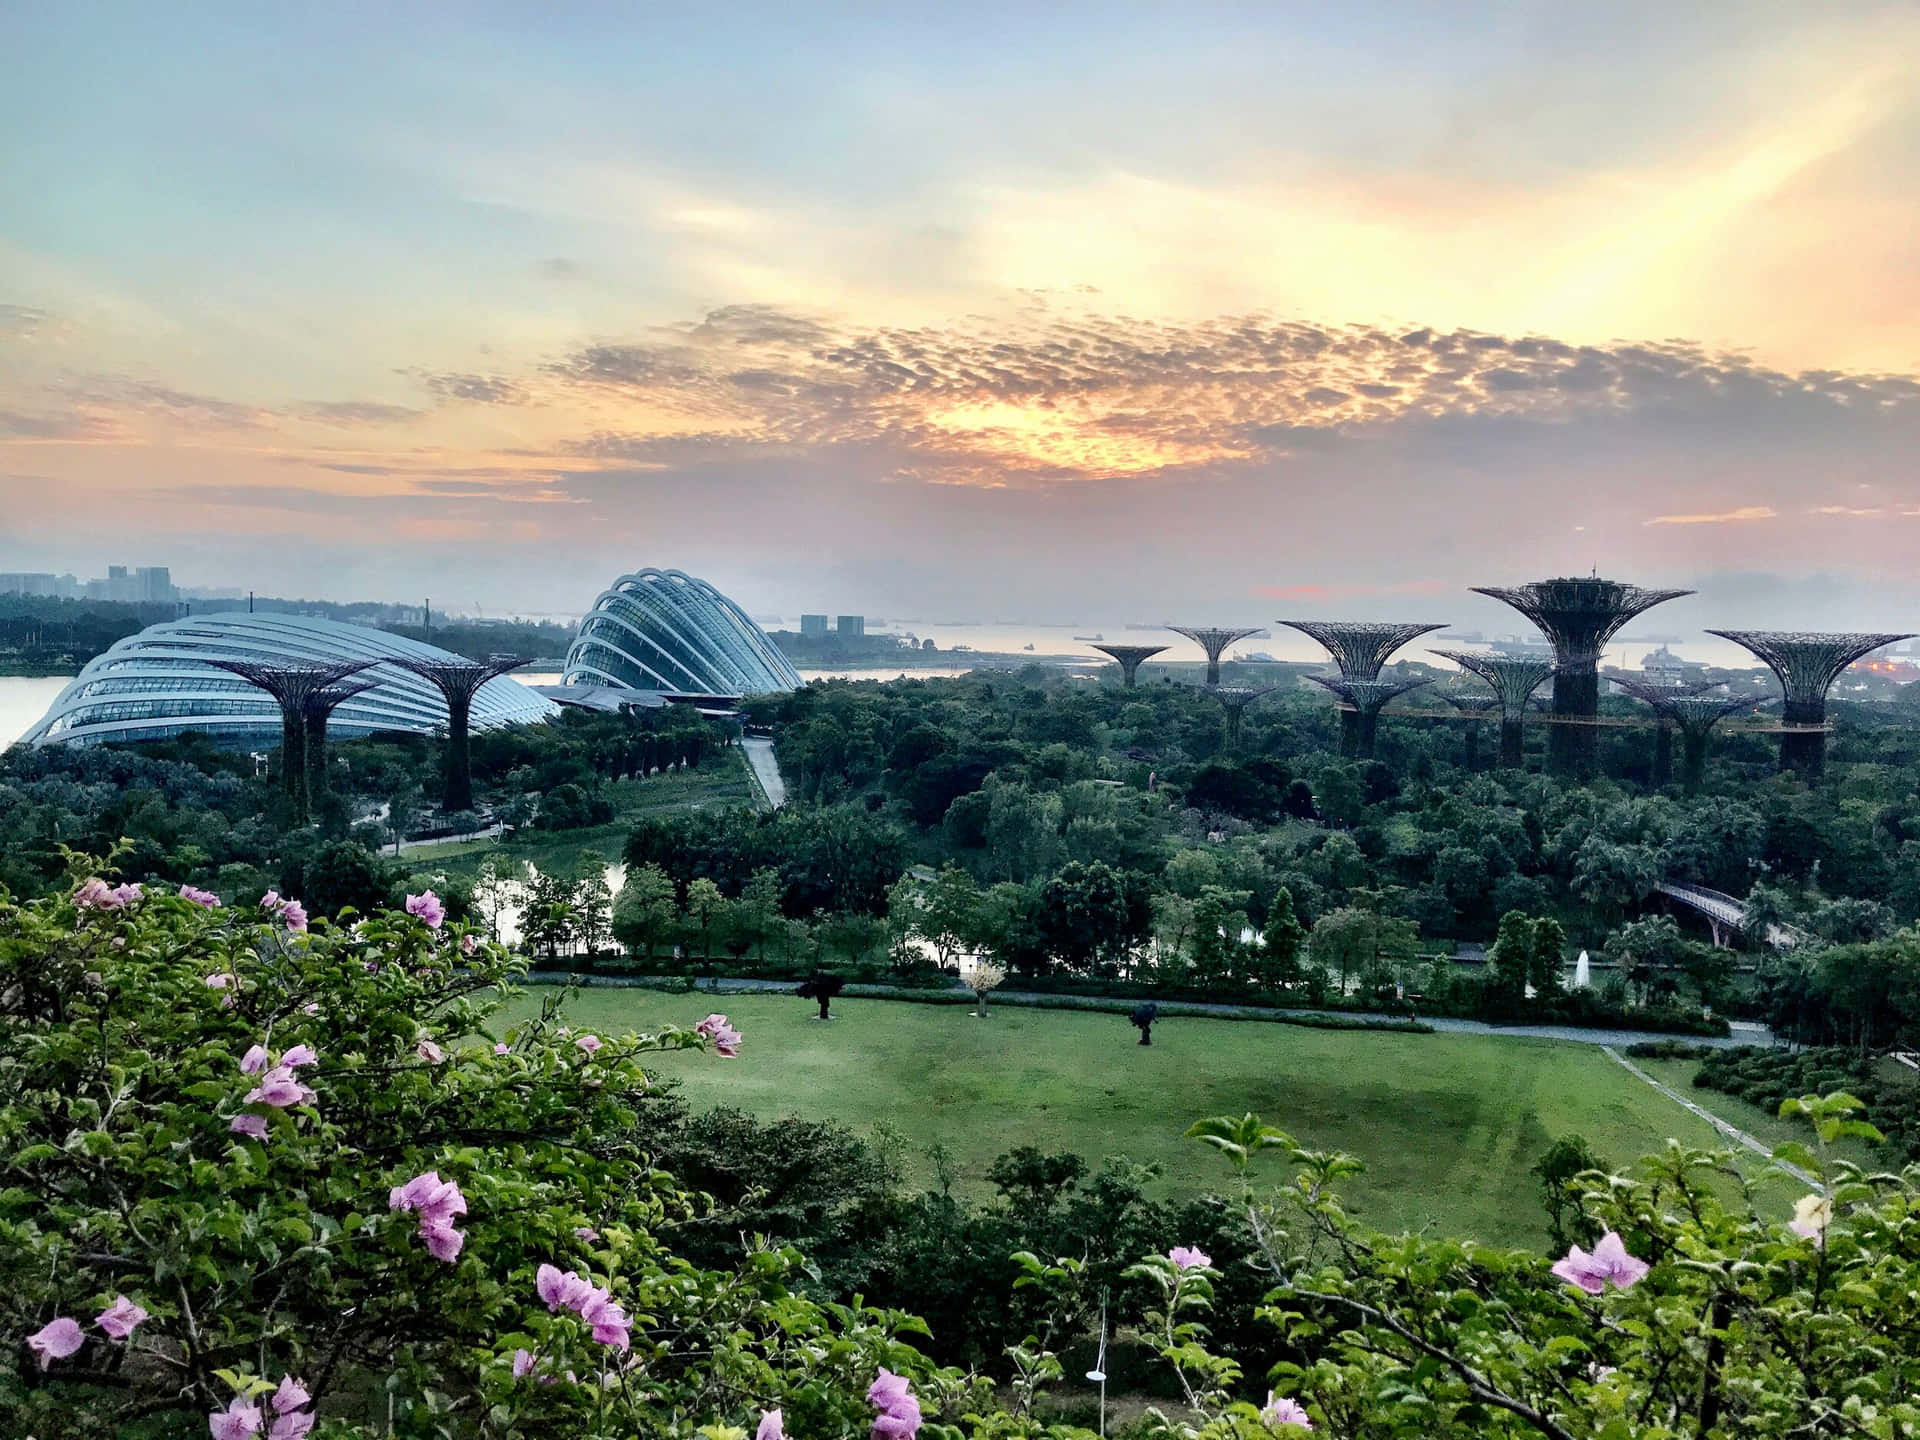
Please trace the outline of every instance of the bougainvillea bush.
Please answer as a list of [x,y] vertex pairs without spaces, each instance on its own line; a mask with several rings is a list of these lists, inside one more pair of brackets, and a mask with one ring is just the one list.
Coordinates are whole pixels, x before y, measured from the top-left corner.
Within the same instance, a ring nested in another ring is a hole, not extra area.
[[[735,1267],[705,1271],[676,1258],[656,1238],[702,1203],[651,1161],[669,1105],[643,1067],[652,1052],[705,1048],[715,1064],[753,1063],[753,1041],[716,1014],[691,1029],[619,1037],[570,1032],[552,1011],[501,1034],[493,1019],[519,963],[452,922],[431,893],[389,913],[310,918],[295,896],[236,897],[113,883],[80,857],[63,895],[20,905],[0,891],[0,1436],[340,1440],[346,1437],[702,1437],[707,1440],[1093,1440],[1044,1418],[1042,1389],[1063,1379],[1062,1352],[1103,1308],[1078,1257],[1014,1257],[1054,1317],[1007,1354],[1000,1385],[925,1364],[912,1317],[797,1294],[801,1256],[744,1235]],[[1130,1424],[1190,1440],[1462,1440],[1486,1436],[1589,1440],[1920,1436],[1920,1175],[1870,1174],[1831,1156],[1835,1140],[1876,1138],[1849,1095],[1789,1100],[1812,1142],[1777,1153],[1808,1186],[1787,1214],[1770,1212],[1731,1156],[1671,1148],[1627,1177],[1590,1172],[1576,1183],[1594,1241],[1557,1257],[1365,1230],[1340,1206],[1339,1183],[1359,1162],[1309,1151],[1253,1116],[1202,1121],[1193,1132],[1232,1162],[1253,1266],[1265,1279],[1270,1369],[1246,1374],[1207,1330],[1220,1269],[1191,1242],[1144,1260],[1127,1277],[1155,1297],[1139,1335],[1165,1359],[1179,1402]],[[1272,1160],[1287,1170],[1271,1195],[1253,1179]]]
[[642,1065],[657,1050],[705,1047],[723,1064],[744,1042],[718,1015],[695,1030],[622,1037],[570,1033],[550,1016],[499,1034],[490,1019],[517,962],[448,922],[429,897],[396,912],[309,922],[296,900],[271,894],[243,907],[201,890],[109,885],[79,863],[67,899],[0,902],[0,1434],[56,1437],[595,1436],[683,1433],[714,1425],[757,1430],[776,1409],[796,1434],[856,1433],[876,1414],[865,1393],[880,1368],[923,1374],[901,1316],[811,1304],[787,1288],[797,1255],[751,1244],[733,1273],[697,1271],[654,1243],[655,1226],[694,1202],[648,1161],[658,1099]]

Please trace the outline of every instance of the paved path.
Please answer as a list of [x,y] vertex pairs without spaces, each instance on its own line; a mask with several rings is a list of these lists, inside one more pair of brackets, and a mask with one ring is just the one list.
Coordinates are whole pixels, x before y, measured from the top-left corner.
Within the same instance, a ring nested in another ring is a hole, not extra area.
[[786,803],[787,793],[774,751],[773,741],[763,737],[743,737],[740,743],[750,766],[772,809],[779,809]]
[[[1563,1026],[1498,1026],[1475,1020],[1420,1016],[1420,1022],[1437,1032],[1545,1039],[1610,1047],[1673,1039],[1715,1048],[1771,1044],[1771,1034],[1762,1027],[1737,1028],[1733,1037],[1676,1036],[1671,1033],[1611,1030]],[[1324,1018],[1365,1023],[1391,1023],[1401,1018],[1380,1013],[1252,1006],[1209,1002],[1159,1001],[1164,1017],[1279,1018]],[[991,1002],[1033,1007],[1133,1009],[1139,998],[1048,993],[1003,989],[992,992]],[[790,993],[797,981],[731,977],[701,977],[695,987],[704,993],[729,994]],[[851,998],[904,998],[940,993],[969,998],[973,994],[963,986],[915,988],[853,983],[844,992]],[[584,975],[580,983],[591,986],[656,986],[670,977]],[[572,975],[533,971],[526,979],[531,983],[565,983]]]
[[1629,1072],[1713,1127],[1722,1136],[1768,1160],[1810,1187],[1820,1189],[1818,1179],[1801,1168],[1785,1162],[1773,1160],[1770,1148],[1748,1133],[1739,1129],[1653,1077],[1608,1045],[1604,1052]]

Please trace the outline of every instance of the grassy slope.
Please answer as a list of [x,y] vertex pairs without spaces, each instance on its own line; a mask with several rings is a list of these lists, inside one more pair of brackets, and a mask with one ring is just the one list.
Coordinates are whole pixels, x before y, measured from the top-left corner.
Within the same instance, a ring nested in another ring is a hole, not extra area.
[[[842,999],[830,1026],[812,1019],[812,1005],[786,996],[709,998],[634,990],[588,990],[574,996],[567,1013],[574,1024],[607,1032],[694,1020],[723,1007],[747,1036],[741,1060],[673,1054],[660,1062],[697,1108],[726,1102],[770,1118],[790,1114],[838,1120],[866,1133],[879,1121],[898,1126],[919,1146],[937,1139],[951,1149],[973,1189],[995,1156],[1019,1144],[1160,1163],[1169,1185],[1190,1190],[1226,1187],[1225,1166],[1181,1133],[1194,1118],[1253,1110],[1312,1147],[1349,1149],[1370,1167],[1345,1193],[1366,1222],[1387,1230],[1428,1225],[1506,1244],[1541,1244],[1545,1229],[1531,1166],[1553,1137],[1577,1131],[1617,1167],[1660,1147],[1668,1136],[1709,1147],[1713,1132],[1589,1046],[1500,1037],[1367,1035],[1207,1020],[1163,1020],[1151,1048],[1140,1048],[1122,1017],[1003,1008],[983,1022],[958,1009]],[[537,992],[515,1004],[523,1012],[539,1001]]]
[[605,825],[561,832],[530,831],[505,842],[479,841],[420,847],[406,852],[405,863],[419,870],[442,869],[471,876],[485,857],[498,852],[547,868],[556,863],[569,865],[583,852],[594,852],[610,862],[620,859],[631,827],[641,818],[703,808],[745,806],[756,803],[741,750],[729,747],[697,771],[656,775],[644,781],[624,780],[608,783],[604,792],[615,808],[615,820]]

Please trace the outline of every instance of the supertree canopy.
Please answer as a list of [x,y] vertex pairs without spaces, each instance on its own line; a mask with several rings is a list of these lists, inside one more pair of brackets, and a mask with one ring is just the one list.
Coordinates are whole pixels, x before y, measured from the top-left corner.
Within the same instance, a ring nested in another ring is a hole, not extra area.
[[1521,768],[1524,760],[1523,718],[1531,695],[1552,674],[1552,667],[1547,661],[1520,657],[1489,656],[1467,651],[1437,650],[1432,653],[1450,661],[1487,683],[1501,711],[1501,767],[1512,769]]
[[1751,651],[1774,672],[1783,687],[1783,728],[1780,751],[1781,766],[1817,776],[1824,767],[1827,692],[1843,670],[1870,652],[1911,635],[1884,633],[1834,633],[1708,630],[1712,634],[1732,641]]
[[1343,678],[1314,676],[1303,677],[1334,693],[1349,707],[1342,712],[1342,751],[1350,758],[1371,759],[1375,752],[1378,716],[1385,705],[1395,697],[1432,682],[1428,679],[1401,681],[1350,681]]
[[1235,641],[1257,633],[1257,627],[1237,628],[1169,626],[1169,628],[1200,645],[1209,658],[1205,684],[1217,687],[1220,677],[1220,659],[1227,647]]
[[1169,647],[1161,646],[1143,646],[1112,644],[1096,644],[1093,648],[1107,655],[1120,665],[1125,688],[1134,688],[1139,667],[1149,658],[1165,651]]
[[1443,627],[1444,622],[1367,622],[1280,620],[1282,624],[1308,635],[1327,650],[1335,662],[1342,678],[1355,681],[1376,681],[1383,666],[1393,653],[1417,636]]
[[1557,722],[1549,738],[1549,759],[1560,773],[1590,774],[1597,754],[1598,662],[1610,639],[1628,621],[1656,605],[1692,593],[1683,589],[1647,590],[1630,584],[1594,577],[1549,579],[1515,587],[1473,587],[1477,592],[1505,602],[1521,612],[1541,630],[1555,650],[1553,711]]
[[[1707,743],[1713,729],[1724,718],[1739,711],[1752,709],[1755,703],[1751,697],[1717,697],[1680,692],[1629,678],[1612,677],[1615,685],[1649,705],[1661,719],[1680,731],[1683,743],[1683,785],[1689,794],[1697,791],[1703,778]],[[1666,784],[1671,766],[1670,747],[1662,746],[1656,751],[1655,784]]]

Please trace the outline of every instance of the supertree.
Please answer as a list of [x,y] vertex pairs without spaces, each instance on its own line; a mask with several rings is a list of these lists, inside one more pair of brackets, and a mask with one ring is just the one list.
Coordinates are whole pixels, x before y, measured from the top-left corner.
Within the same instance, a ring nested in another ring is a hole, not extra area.
[[1484,655],[1466,651],[1436,650],[1431,653],[1450,661],[1484,681],[1490,688],[1500,708],[1500,766],[1505,769],[1518,769],[1523,765],[1524,753],[1523,719],[1531,696],[1552,672],[1552,666],[1544,660]]
[[528,663],[527,659],[497,655],[483,662],[460,658],[436,659],[395,658],[392,662],[431,682],[441,693],[448,710],[448,726],[442,808],[447,814],[473,809],[469,727],[472,700],[482,686],[493,679]]
[[1442,628],[1444,623],[1406,622],[1367,622],[1280,620],[1282,624],[1308,635],[1327,650],[1337,665],[1341,678],[1351,681],[1372,681],[1378,679],[1381,669],[1393,653],[1419,635]]
[[1225,708],[1227,723],[1227,739],[1229,747],[1237,747],[1245,711],[1255,701],[1273,691],[1276,687],[1217,687],[1210,687],[1209,691]]
[[270,695],[280,708],[282,721],[282,781],[297,823],[305,823],[310,813],[307,790],[306,707],[312,695],[379,662],[364,660],[318,663],[275,663],[208,658],[206,663],[235,674]]
[[[1717,697],[1682,693],[1636,680],[1612,676],[1614,685],[1648,704],[1662,721],[1661,736],[1668,736],[1667,724],[1678,730],[1683,742],[1682,785],[1687,794],[1697,793],[1703,778],[1707,746],[1712,730],[1726,716],[1754,706],[1752,697]],[[1671,739],[1664,746],[1656,744],[1654,784],[1665,785],[1671,778]]]
[[332,714],[345,702],[376,687],[378,681],[359,679],[337,682],[323,686],[309,693],[302,708],[306,795],[309,811],[317,809],[327,792],[327,729]]
[[1549,736],[1549,759],[1553,769],[1562,774],[1591,775],[1597,758],[1598,662],[1612,636],[1630,620],[1656,605],[1692,593],[1681,589],[1645,590],[1631,584],[1593,577],[1548,579],[1516,587],[1473,587],[1475,591],[1510,604],[1540,628],[1555,650],[1553,711],[1556,722]]
[[1107,655],[1120,664],[1124,688],[1135,687],[1137,671],[1146,660],[1166,650],[1166,646],[1143,646],[1108,644],[1097,644],[1093,648]]
[[1342,713],[1342,753],[1350,758],[1370,759],[1374,757],[1378,718],[1385,705],[1396,696],[1431,683],[1429,679],[1396,682],[1382,681],[1349,681],[1342,678],[1311,676],[1303,677],[1329,690],[1346,703]]
[[1169,628],[1200,645],[1209,659],[1205,682],[1208,687],[1218,686],[1220,677],[1220,659],[1227,647],[1238,640],[1257,633],[1257,627],[1239,628],[1195,627],[1170,626]]
[[1752,652],[1774,672],[1783,688],[1783,724],[1780,747],[1780,768],[1796,770],[1809,777],[1818,777],[1824,770],[1826,721],[1825,706],[1828,691],[1841,672],[1871,651],[1911,636],[1901,634],[1788,632],[1709,630],[1710,634],[1733,641]]

